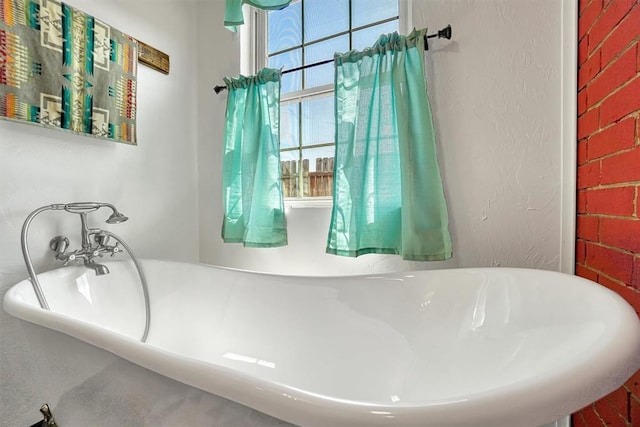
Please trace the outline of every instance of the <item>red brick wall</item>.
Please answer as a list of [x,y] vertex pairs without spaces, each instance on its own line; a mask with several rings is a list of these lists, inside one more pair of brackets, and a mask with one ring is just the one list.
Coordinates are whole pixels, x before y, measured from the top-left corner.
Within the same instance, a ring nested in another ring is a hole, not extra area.
[[[578,174],[576,264],[576,274],[591,279],[619,293],[640,313],[640,0],[579,0],[578,46]],[[640,426],[640,372],[622,387],[610,395],[574,414],[573,421],[575,427],[628,426]]]

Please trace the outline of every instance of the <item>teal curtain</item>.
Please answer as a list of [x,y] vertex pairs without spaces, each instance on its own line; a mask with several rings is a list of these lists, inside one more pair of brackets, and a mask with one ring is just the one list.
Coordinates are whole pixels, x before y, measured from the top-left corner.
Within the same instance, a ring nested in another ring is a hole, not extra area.
[[289,5],[292,0],[226,0],[225,7],[224,26],[233,32],[237,32],[237,26],[242,25],[244,22],[242,7],[245,3],[260,9],[269,10],[282,9]]
[[280,70],[265,68],[255,76],[224,79],[228,89],[224,142],[223,175],[222,179],[224,216],[221,236],[226,243],[241,243],[250,247],[274,247],[287,245],[287,235],[281,181],[279,135],[280,89],[281,74]]
[[414,30],[407,37],[395,33],[381,36],[374,46],[361,52],[355,51],[335,55],[335,85],[336,149],[334,168],[333,208],[327,246],[327,253],[355,257],[368,253],[397,254],[408,260],[425,261],[443,260],[452,257],[451,241],[448,229],[448,215],[437,160],[433,124],[428,99],[423,59],[425,30]]

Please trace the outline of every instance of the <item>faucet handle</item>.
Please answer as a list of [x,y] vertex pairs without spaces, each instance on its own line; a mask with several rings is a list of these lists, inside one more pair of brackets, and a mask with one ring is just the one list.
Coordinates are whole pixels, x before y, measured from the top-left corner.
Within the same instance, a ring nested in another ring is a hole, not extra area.
[[119,242],[117,242],[114,246],[110,248],[111,253],[111,257],[112,257],[118,253],[122,251],[122,250],[119,245]]
[[70,254],[58,257],[57,258],[62,261],[64,261],[63,264],[65,266],[69,265],[71,263],[75,263],[76,261],[76,256],[75,252]]

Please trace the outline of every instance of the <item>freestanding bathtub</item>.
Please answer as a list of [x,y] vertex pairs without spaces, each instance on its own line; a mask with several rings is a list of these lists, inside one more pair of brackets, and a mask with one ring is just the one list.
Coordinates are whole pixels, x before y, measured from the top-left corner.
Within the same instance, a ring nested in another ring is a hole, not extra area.
[[143,294],[135,271],[128,262],[107,263],[111,273],[100,277],[84,267],[68,267],[38,275],[52,311],[41,309],[28,279],[17,284],[4,296],[4,309],[16,317],[69,335],[172,379],[300,426],[491,426],[537,426],[554,421],[615,390],[640,367],[640,326],[634,310],[616,294],[587,280],[565,274],[525,269],[489,268],[422,271],[351,277],[298,277],[261,274],[210,266],[147,260],[141,262],[147,277],[151,307],[148,342],[140,342],[145,320]]

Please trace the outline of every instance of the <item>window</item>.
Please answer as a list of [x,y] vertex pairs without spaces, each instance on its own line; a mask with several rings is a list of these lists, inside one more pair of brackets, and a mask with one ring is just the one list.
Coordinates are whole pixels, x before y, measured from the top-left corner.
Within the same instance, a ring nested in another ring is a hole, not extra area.
[[256,37],[256,70],[262,67],[281,68],[285,71],[305,66],[312,65],[304,69],[282,74],[280,130],[282,179],[285,197],[289,199],[326,198],[331,197],[333,185],[334,127],[334,103],[333,92],[334,66],[332,60],[335,52],[343,53],[353,49],[361,50],[374,44],[380,35],[404,29],[406,25],[401,25],[400,16],[406,14],[402,0],[295,0],[285,9],[265,12],[257,21],[258,29],[255,34],[266,34],[265,42]]

